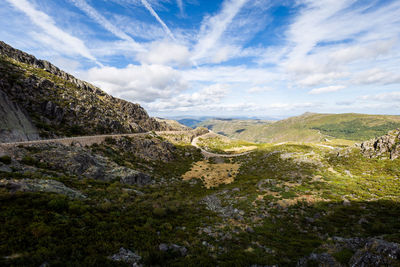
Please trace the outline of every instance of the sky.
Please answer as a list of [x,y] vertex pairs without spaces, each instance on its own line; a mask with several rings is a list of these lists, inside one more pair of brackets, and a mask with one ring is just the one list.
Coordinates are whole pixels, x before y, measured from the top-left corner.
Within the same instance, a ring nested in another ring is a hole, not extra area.
[[165,117],[188,115],[228,117],[232,116],[273,117],[297,115],[306,112],[335,113],[353,112],[375,114],[400,114],[400,0],[394,0],[274,0],[0,0],[0,39],[14,47],[49,61],[79,78],[91,82],[111,95],[142,105],[150,115]]

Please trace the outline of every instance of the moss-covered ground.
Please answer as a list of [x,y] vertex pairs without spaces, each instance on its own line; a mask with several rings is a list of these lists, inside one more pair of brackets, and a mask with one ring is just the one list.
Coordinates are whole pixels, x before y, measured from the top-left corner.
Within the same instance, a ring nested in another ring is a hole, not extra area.
[[[71,176],[52,176],[50,170],[47,179],[56,179],[88,196],[85,200],[73,200],[57,194],[20,192],[11,193],[4,188],[0,188],[0,265],[23,266],[38,266],[44,262],[57,266],[118,266],[106,257],[118,252],[120,246],[135,251],[142,256],[142,263],[147,266],[249,266],[253,264],[287,266],[295,266],[299,259],[313,252],[324,252],[322,244],[331,243],[333,237],[379,237],[400,243],[400,160],[372,159],[363,157],[357,148],[351,147],[332,149],[311,144],[258,145],[258,149],[248,155],[230,159],[210,159],[209,164],[240,164],[239,170],[231,183],[208,189],[201,183],[201,177],[185,181],[180,178],[202,159],[199,151],[191,146],[178,146],[174,160],[168,163],[143,161],[116,149],[110,142],[89,148],[95,152],[109,158],[118,164],[152,173],[155,183],[140,187],[121,184],[117,181],[103,182]],[[186,247],[188,251],[186,256],[158,250],[161,243],[171,243]],[[37,173],[1,173],[1,178],[41,178]],[[345,250],[334,253],[336,259],[346,265],[354,251]],[[218,199],[213,208],[204,199]],[[37,165],[43,172],[47,166]]]

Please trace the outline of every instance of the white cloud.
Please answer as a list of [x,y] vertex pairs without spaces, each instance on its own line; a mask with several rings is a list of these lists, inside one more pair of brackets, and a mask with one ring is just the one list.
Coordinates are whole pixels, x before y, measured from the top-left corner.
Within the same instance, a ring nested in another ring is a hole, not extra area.
[[153,42],[150,46],[147,52],[138,54],[137,59],[143,63],[152,64],[170,64],[175,65],[186,66],[190,65],[190,53],[187,47],[179,44],[166,41],[159,42]]
[[250,68],[246,66],[216,66],[214,67],[204,67],[182,71],[182,75],[189,81],[204,82],[229,83],[243,83],[246,87],[249,86],[265,86],[273,81],[277,81],[283,78],[281,74],[272,72],[267,68]]
[[143,51],[143,49],[141,45],[135,41],[133,39],[120,29],[107,20],[107,19],[92,7],[84,0],[69,0],[73,3],[90,17],[107,30],[112,33],[116,36],[130,43],[130,44],[135,50],[139,51]]
[[355,84],[380,84],[385,85],[392,84],[396,84],[400,83],[400,74],[387,71],[384,70],[379,68],[375,68],[367,70],[357,73],[353,76],[352,82]]
[[145,7],[155,18],[160,24],[165,31],[168,36],[173,40],[175,40],[175,38],[172,33],[168,26],[164,23],[164,22],[158,15],[152,7],[147,0],[141,0],[142,3]]
[[334,92],[341,90],[347,87],[340,85],[336,85],[338,86],[330,86],[318,88],[312,89],[313,90],[309,91],[309,94],[320,94]]
[[31,21],[44,31],[40,33],[33,33],[32,35],[38,40],[53,48],[53,49],[69,55],[76,54],[96,62],[99,64],[96,59],[91,53],[82,40],[64,31],[56,26],[53,19],[43,12],[36,9],[31,3],[26,0],[6,0],[16,8],[24,13],[29,17]]
[[305,76],[304,78],[298,81],[297,80],[298,85],[303,86],[314,86],[322,84],[330,83],[338,79],[343,78],[349,75],[349,73],[341,72],[329,72],[325,73],[316,73]]
[[400,102],[400,91],[396,91],[398,92],[392,92],[384,93],[373,95],[367,95],[360,98],[363,100],[367,100],[383,102]]
[[266,92],[274,90],[273,88],[266,86],[261,86],[263,87],[257,86],[253,87],[252,87],[248,89],[247,90],[248,93],[257,93]]
[[225,0],[222,8],[221,12],[214,16],[205,18],[201,26],[197,44],[194,46],[193,60],[196,61],[204,57],[209,50],[214,48],[219,39],[224,32],[243,6],[245,5],[248,0]]
[[121,69],[113,67],[93,68],[88,71],[86,75],[87,79],[107,92],[115,96],[135,102],[141,101],[146,102],[153,102],[159,99],[171,99],[177,95],[180,92],[188,88],[187,82],[183,79],[178,71],[173,69],[173,68],[161,65],[128,65],[127,67]]
[[[350,79],[353,73],[357,72],[379,60],[380,64],[391,68],[398,66],[399,48],[398,36],[400,24],[398,15],[400,11],[400,2],[395,1],[386,5],[379,5],[375,2],[364,1],[356,3],[352,0],[302,0],[298,2],[301,7],[301,11],[290,26],[286,34],[287,44],[282,48],[275,48],[280,57],[274,60],[288,73],[289,78],[293,81],[295,86],[318,86],[329,83],[339,82],[343,79]],[[260,62],[269,62],[263,58]]]
[[179,110],[181,111],[191,109],[207,109],[213,107],[217,104],[228,94],[229,90],[229,86],[224,84],[213,84],[202,89],[194,93],[190,94],[181,94],[177,95],[170,99],[158,101],[150,104],[147,106],[152,110],[162,111],[171,110]]

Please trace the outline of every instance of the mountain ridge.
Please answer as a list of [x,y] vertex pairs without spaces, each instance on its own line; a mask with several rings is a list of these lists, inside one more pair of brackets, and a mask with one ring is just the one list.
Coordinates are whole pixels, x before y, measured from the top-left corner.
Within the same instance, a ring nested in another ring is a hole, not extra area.
[[[80,80],[56,67],[48,61],[42,60],[10,46],[0,40],[0,90],[5,96],[1,106],[6,106],[4,102],[12,102],[14,107],[21,112],[17,115],[27,122],[16,132],[14,125],[16,120],[4,120],[0,130],[0,141],[21,141],[40,138],[49,138],[63,136],[70,136],[96,134],[121,133],[131,133],[151,131],[176,130],[175,128],[167,123],[158,121],[147,114],[146,110],[137,104],[111,96],[90,83]],[[33,128],[28,124],[31,123],[38,131],[28,134],[24,133],[24,127]],[[0,111],[0,117],[4,117],[8,114],[4,111]],[[14,134],[9,136],[13,130]]]

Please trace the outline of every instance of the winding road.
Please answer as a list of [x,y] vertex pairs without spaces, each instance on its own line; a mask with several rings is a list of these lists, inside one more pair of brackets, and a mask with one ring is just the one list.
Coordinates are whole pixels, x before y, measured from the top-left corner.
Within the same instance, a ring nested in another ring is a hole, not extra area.
[[[52,139],[48,139],[27,141],[0,143],[0,148],[5,148],[12,147],[20,145],[32,145],[36,144],[57,143],[65,145],[70,145],[78,143],[83,146],[97,144],[103,142],[107,138],[120,138],[126,136],[130,137],[133,136],[144,136],[149,134],[152,132],[146,132],[144,133],[122,134],[96,135],[94,136],[86,136],[72,137]],[[202,153],[205,158],[216,157],[225,157],[223,158],[237,157],[249,154],[251,151],[246,152],[237,154],[221,154],[209,152],[200,147],[197,143],[200,137],[204,137],[208,133],[195,137],[190,144],[196,147],[200,149]],[[182,134],[188,131],[160,131],[154,133],[158,134]]]
[[201,150],[201,152],[205,158],[218,157],[229,158],[233,157],[237,157],[241,156],[246,155],[252,152],[253,151],[242,152],[244,153],[232,154],[223,154],[213,153],[205,150],[198,145],[199,138],[204,137],[202,136],[209,134],[207,133],[196,137],[192,140],[191,145]]

